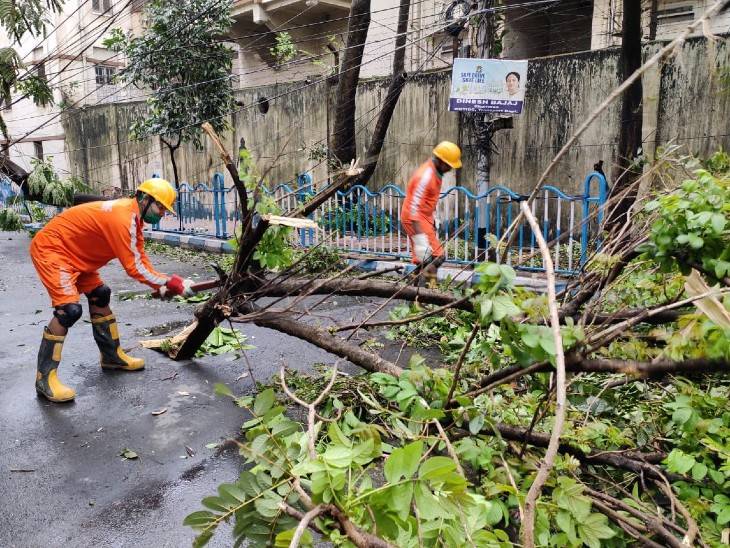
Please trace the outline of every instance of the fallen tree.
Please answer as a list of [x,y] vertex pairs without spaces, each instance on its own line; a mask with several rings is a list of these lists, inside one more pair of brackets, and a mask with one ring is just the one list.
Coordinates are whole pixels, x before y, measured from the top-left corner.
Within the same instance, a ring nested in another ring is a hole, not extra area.
[[[320,204],[360,174],[353,166],[337,174],[332,184],[309,201],[282,217],[261,214],[258,188],[238,188],[247,200],[234,268],[222,280],[221,289],[196,311],[196,320],[170,350],[177,360],[189,358],[220,322],[251,323],[303,340],[369,372],[365,380],[347,381],[336,371],[326,387],[309,378],[296,393],[283,380],[277,385],[283,396],[307,407],[311,419],[303,427],[287,418],[271,390],[235,400],[253,416],[237,444],[256,471],[228,487],[187,520],[207,540],[222,520],[236,516],[235,537],[263,543],[308,542],[307,529],[330,539],[345,538],[357,546],[405,545],[397,532],[408,521],[430,528],[436,515],[445,517],[437,531],[451,542],[506,546],[515,541],[527,508],[524,497],[540,464],[546,465],[545,488],[534,491],[535,542],[596,544],[609,537],[649,545],[680,545],[683,538],[696,538],[702,545],[720,535],[707,525],[722,509],[714,498],[727,482],[719,462],[721,436],[690,458],[685,433],[693,425],[670,411],[702,389],[686,380],[681,394],[662,387],[660,407],[636,403],[657,421],[670,421],[680,432],[672,443],[646,440],[641,446],[634,437],[613,435],[601,406],[621,404],[621,391],[632,393],[632,383],[669,382],[678,374],[697,379],[730,370],[730,354],[724,341],[730,328],[714,316],[729,289],[710,285],[725,278],[717,250],[727,248],[725,225],[710,215],[700,228],[680,223],[671,207],[678,191],[700,208],[713,192],[723,193],[723,174],[698,173],[708,198],[685,188],[662,195],[631,223],[606,233],[602,250],[560,299],[515,288],[513,268],[492,263],[479,264],[480,283],[468,289],[426,289],[415,286],[411,275],[383,279],[340,268],[331,275],[309,275],[303,265],[307,256],[273,273],[258,262],[268,229],[306,218]],[[382,358],[375,347],[362,344],[362,334],[369,331],[366,340],[388,328],[398,334],[430,322],[448,322],[443,337],[456,337],[460,349],[448,368],[427,367],[417,359],[407,366]],[[337,295],[375,298],[372,312],[349,323],[322,323],[316,309]],[[553,428],[551,396],[557,388],[554,366],[559,344],[565,350],[566,385],[595,390],[577,407],[575,390],[567,389],[565,432]],[[715,514],[689,508],[683,485],[693,485],[703,474],[712,474]],[[518,498],[486,498],[475,478],[505,470],[504,482]],[[676,233],[667,245],[663,230],[701,231],[708,249],[689,253]],[[683,275],[693,265],[701,265],[703,285],[684,296]],[[360,484],[337,478],[370,476],[375,469],[385,474],[385,482]],[[626,512],[626,497],[615,485],[618,480],[634,486],[632,512]],[[547,304],[553,304],[563,344],[558,343],[547,319]],[[509,406],[494,406],[508,397],[528,414],[518,421]],[[631,293],[641,277],[653,300],[644,301]],[[375,316],[398,305],[409,310],[385,321]],[[503,508],[500,520],[474,521],[463,516],[496,515],[496,507]],[[555,443],[554,465],[543,463],[544,450]],[[426,546],[436,539],[414,529],[416,542]],[[637,340],[641,341],[641,355],[624,354]],[[666,275],[657,269],[665,255],[672,266]],[[566,493],[579,502],[578,509],[563,501]],[[663,509],[661,517],[651,517],[652,503]],[[299,393],[312,389],[311,405]],[[609,429],[588,435],[597,424]],[[477,448],[492,449],[477,459]],[[247,178],[236,176],[237,188]],[[556,474],[553,465],[570,474]],[[521,516],[513,521],[510,509]]]

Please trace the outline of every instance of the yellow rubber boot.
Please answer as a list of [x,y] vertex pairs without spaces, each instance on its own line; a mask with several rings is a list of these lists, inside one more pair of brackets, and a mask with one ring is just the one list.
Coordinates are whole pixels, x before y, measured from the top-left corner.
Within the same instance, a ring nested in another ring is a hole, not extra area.
[[126,354],[121,347],[116,319],[114,315],[110,315],[92,319],[92,325],[94,338],[101,352],[101,357],[100,361],[102,369],[113,370],[135,371],[144,369],[144,360],[140,358],[135,358]]
[[37,393],[42,396],[53,402],[67,402],[73,400],[76,394],[73,389],[63,384],[58,378],[57,373],[57,369],[60,363],[65,336],[58,336],[52,334],[45,328],[38,356],[37,372],[35,385]]

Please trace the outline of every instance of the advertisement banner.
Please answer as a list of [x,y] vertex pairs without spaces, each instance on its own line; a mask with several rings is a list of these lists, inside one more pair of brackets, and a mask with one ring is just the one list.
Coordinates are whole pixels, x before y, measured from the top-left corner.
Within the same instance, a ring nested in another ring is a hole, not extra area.
[[523,106],[528,64],[527,60],[511,60],[456,58],[453,64],[451,90],[449,104],[449,111],[506,113],[521,114]]

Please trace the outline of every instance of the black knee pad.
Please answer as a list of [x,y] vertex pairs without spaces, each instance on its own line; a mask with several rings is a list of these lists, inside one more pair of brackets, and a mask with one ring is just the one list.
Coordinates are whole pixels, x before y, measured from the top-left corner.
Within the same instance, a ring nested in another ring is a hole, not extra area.
[[69,328],[75,324],[82,315],[82,306],[78,303],[70,303],[55,307],[54,315],[62,326],[66,328]]
[[92,291],[86,294],[89,301],[92,305],[102,308],[107,306],[110,302],[111,296],[111,288],[105,284],[96,288]]

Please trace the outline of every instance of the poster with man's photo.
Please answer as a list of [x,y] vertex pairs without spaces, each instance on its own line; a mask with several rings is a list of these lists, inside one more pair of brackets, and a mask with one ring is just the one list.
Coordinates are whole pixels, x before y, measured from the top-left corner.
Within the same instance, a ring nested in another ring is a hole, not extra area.
[[453,64],[451,90],[449,104],[449,111],[506,113],[517,114],[522,113],[526,83],[528,60],[511,60],[456,58]]

